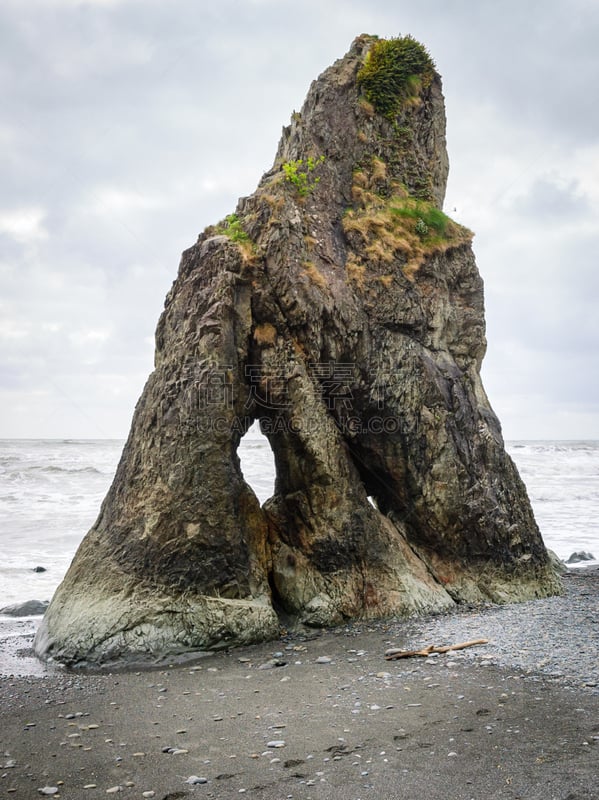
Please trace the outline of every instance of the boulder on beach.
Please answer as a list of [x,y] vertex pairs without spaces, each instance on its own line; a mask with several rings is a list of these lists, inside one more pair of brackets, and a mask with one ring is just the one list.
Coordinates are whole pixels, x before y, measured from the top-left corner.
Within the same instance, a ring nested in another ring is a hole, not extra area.
[[565,563],[570,564],[579,563],[589,561],[596,561],[595,556],[589,552],[585,551],[578,551],[571,554]]
[[569,569],[564,561],[552,550],[548,549],[548,555],[552,565],[556,573],[560,575],[564,575],[568,573]]
[[[448,171],[442,82],[426,49],[410,37],[386,40],[362,34],[347,53],[313,82],[303,107],[284,129],[274,163],[251,196],[240,199],[234,213],[204,231],[184,254],[156,331],[155,367],[140,398],[118,469],[97,521],[82,544],[41,625],[35,641],[36,653],[70,664],[102,664],[244,644],[278,636],[280,620],[325,627],[349,620],[447,610],[459,603],[520,601],[560,592],[561,585],[539,533],[524,486],[504,446],[500,426],[483,388],[479,371],[486,347],[482,282],[471,247],[472,233],[442,213]],[[277,477],[273,497],[261,506],[242,473],[237,452],[241,437],[257,419],[273,450]]]
[[44,614],[49,605],[49,601],[31,600],[16,604],[6,606],[0,609],[0,615],[16,617],[36,616]]

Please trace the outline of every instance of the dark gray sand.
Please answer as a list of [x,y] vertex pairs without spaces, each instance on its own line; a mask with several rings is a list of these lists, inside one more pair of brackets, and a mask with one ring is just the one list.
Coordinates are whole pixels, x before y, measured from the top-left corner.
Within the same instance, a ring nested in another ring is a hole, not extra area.
[[[355,625],[312,635],[285,635],[277,642],[209,656],[193,665],[136,673],[85,675],[58,671],[0,678],[0,797],[31,798],[50,796],[76,800],[83,798],[232,798],[242,796],[272,800],[368,799],[487,800],[494,798],[537,800],[599,800],[599,570],[586,569],[567,576],[565,597],[405,622],[392,621]],[[385,662],[384,651],[391,646],[410,648],[483,637],[492,640],[487,646],[426,658]],[[21,673],[32,673],[32,663],[20,655]]]

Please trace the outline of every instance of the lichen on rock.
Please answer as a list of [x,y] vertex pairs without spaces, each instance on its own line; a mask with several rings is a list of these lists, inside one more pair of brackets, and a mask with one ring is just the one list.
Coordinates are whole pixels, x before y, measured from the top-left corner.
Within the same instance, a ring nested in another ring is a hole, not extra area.
[[[72,665],[143,661],[271,638],[277,636],[280,616],[309,625],[334,625],[348,619],[437,611],[465,602],[521,600],[558,592],[561,587],[536,525],[524,486],[504,447],[499,423],[483,390],[479,372],[486,347],[482,284],[471,247],[471,233],[441,212],[448,170],[441,79],[429,63],[420,78],[394,90],[401,102],[379,109],[365,95],[363,72],[382,40],[360,35],[347,54],[314,81],[302,109],[284,130],[274,163],[251,196],[240,199],[234,214],[204,232],[184,254],[157,328],[155,365],[138,404],[117,473],[95,524],[82,543],[42,622],[35,644],[37,653]],[[275,456],[276,483],[273,497],[261,506],[243,477],[237,453],[240,437],[258,419]]]

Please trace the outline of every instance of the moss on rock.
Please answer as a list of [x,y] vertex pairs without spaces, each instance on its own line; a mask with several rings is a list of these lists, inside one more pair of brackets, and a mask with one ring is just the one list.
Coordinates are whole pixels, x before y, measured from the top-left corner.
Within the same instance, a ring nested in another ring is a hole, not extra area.
[[397,115],[405,101],[417,94],[421,86],[431,82],[434,74],[435,65],[426,48],[411,36],[378,40],[368,52],[364,65],[358,73],[358,83],[366,98],[374,107],[377,112],[391,119]]

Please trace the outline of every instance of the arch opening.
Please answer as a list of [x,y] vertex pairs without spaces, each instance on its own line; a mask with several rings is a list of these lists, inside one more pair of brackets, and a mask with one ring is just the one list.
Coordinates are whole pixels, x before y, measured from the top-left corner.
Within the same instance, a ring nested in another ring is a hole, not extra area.
[[262,506],[274,493],[275,476],[276,472],[274,456],[268,438],[261,433],[259,423],[255,422],[242,437],[237,451],[244,480],[253,490]]

